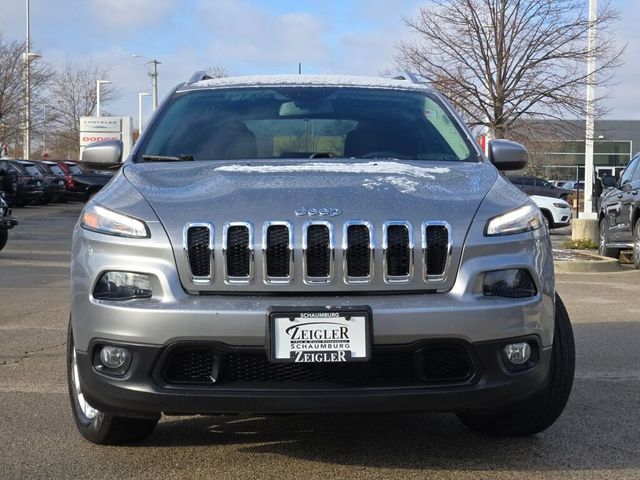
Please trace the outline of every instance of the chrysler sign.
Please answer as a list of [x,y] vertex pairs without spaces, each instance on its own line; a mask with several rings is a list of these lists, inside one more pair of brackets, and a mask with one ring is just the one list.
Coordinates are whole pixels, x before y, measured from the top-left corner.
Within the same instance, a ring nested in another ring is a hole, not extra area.
[[131,117],[81,117],[80,124],[80,142],[81,156],[84,148],[93,143],[111,140],[121,140],[123,143],[123,159],[126,159],[130,152],[132,146]]

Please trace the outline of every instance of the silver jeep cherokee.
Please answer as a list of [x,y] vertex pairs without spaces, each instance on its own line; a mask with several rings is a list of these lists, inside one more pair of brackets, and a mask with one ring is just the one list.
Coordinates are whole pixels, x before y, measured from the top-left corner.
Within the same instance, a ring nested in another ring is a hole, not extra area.
[[[68,343],[69,391],[74,419],[82,435],[94,443],[135,442],[150,435],[161,414],[256,414],[412,411],[453,411],[470,428],[489,435],[528,435],[547,429],[563,411],[571,389],[574,370],[574,345],[569,317],[555,289],[551,246],[541,213],[532,202],[498,172],[522,168],[528,159],[524,147],[505,140],[492,141],[486,159],[467,128],[438,93],[408,75],[392,79],[334,76],[285,76],[212,79],[199,73],[169,95],[111,183],[88,202],[74,231],[72,261],[72,301]],[[121,162],[121,143],[110,142],[87,147],[83,161],[102,166]]]

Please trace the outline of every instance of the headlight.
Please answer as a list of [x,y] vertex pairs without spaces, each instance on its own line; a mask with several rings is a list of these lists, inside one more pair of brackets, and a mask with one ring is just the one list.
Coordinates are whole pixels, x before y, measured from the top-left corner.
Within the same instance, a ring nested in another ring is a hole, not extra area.
[[130,272],[114,271],[103,273],[98,281],[94,289],[93,295],[95,299],[104,300],[127,300],[144,298],[148,298],[152,297],[151,282],[148,275]]
[[560,202],[556,203],[553,203],[553,206],[557,208],[565,209],[570,208],[569,204],[565,202]]
[[519,298],[532,297],[537,295],[537,290],[531,274],[526,269],[509,269],[505,270],[492,271],[484,273],[483,290],[484,296],[496,296],[510,298]]
[[93,204],[85,208],[82,215],[81,226],[85,229],[101,233],[125,237],[138,238],[149,238],[150,234],[146,224],[142,221],[110,210],[98,205]]
[[531,205],[526,205],[491,219],[487,222],[485,236],[506,235],[515,234],[535,230],[542,227],[544,223],[539,209]]

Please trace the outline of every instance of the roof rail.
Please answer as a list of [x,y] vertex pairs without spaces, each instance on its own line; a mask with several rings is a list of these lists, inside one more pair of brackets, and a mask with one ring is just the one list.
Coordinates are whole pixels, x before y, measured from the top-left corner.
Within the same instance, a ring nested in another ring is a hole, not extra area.
[[191,77],[187,83],[188,84],[192,84],[200,81],[205,80],[213,79],[215,77],[213,77],[206,72],[208,71],[203,70],[199,70],[194,73]]
[[402,71],[397,73],[393,74],[390,75],[392,79],[397,80],[404,80],[409,81],[414,84],[422,84],[426,83],[422,81],[417,77],[417,75],[411,72],[407,71]]

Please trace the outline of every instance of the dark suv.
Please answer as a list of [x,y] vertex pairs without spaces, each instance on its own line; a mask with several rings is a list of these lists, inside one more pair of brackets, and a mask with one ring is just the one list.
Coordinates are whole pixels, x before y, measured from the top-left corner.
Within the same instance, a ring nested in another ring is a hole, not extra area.
[[617,258],[621,249],[633,249],[634,266],[640,270],[640,155],[636,155],[632,160],[622,174],[618,181],[604,194],[599,213],[599,251],[601,255]]
[[8,197],[12,205],[21,206],[28,204],[34,204],[40,202],[44,194],[42,177],[33,163],[24,161],[12,160],[0,160],[0,171],[5,172],[7,176],[18,181],[11,181],[15,186],[15,190],[9,193]]
[[530,176],[507,176],[507,179],[523,192],[529,195],[537,195],[558,198],[565,200],[569,197],[568,196],[574,193],[572,190],[563,188],[556,187],[550,182],[542,178]]
[[33,161],[32,163],[38,170],[42,176],[43,180],[44,194],[43,203],[51,203],[60,201],[60,199],[66,195],[65,180],[51,169],[47,163],[39,161]]

